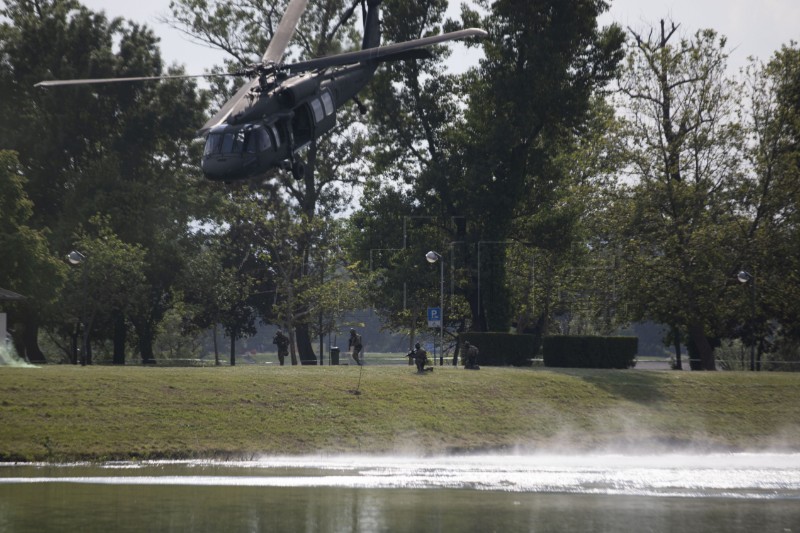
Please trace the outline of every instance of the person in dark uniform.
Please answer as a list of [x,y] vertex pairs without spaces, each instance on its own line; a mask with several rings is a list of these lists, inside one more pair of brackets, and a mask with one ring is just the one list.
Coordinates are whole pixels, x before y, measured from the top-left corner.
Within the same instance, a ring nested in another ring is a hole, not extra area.
[[349,344],[349,348],[351,351],[351,355],[358,365],[363,365],[363,343],[361,335],[358,334],[355,329],[351,329],[350,332]]
[[[428,362],[427,351],[421,347],[420,343],[415,343],[415,349],[408,354],[409,359],[414,361],[418,372],[421,373],[426,370],[425,366]],[[431,366],[428,370],[432,371],[433,369]]]
[[476,370],[480,368],[477,363],[478,355],[478,347],[471,345],[468,341],[464,341],[464,353],[462,357],[465,362],[465,369],[471,369]]
[[281,329],[278,329],[273,339],[273,344],[277,345],[278,351],[279,364],[283,367],[285,358],[288,355],[289,341],[288,337],[284,334]]

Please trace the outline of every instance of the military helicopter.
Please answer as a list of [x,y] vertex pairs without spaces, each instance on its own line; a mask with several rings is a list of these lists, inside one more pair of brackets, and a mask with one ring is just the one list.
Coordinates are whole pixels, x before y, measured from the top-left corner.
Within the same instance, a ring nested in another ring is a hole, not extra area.
[[[472,28],[380,47],[379,0],[361,0],[364,13],[364,30],[362,50],[285,64],[281,60],[309,0],[291,0],[261,61],[229,76],[246,76],[250,78],[197,133],[206,138],[201,168],[207,179],[227,182],[264,175],[276,169],[291,170],[296,180],[313,171],[300,160],[299,151],[315,142],[322,135],[333,129],[336,123],[336,110],[357,95],[371,79],[380,63],[423,56],[426,47],[453,40],[487,36],[486,31]],[[41,87],[219,76],[219,74],[42,81],[35,86]]]

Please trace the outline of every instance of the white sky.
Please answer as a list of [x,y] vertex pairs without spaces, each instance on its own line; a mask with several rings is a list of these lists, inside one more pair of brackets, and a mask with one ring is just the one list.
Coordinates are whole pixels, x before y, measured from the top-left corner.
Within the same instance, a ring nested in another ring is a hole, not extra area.
[[[624,27],[644,28],[662,18],[669,18],[681,24],[684,31],[690,33],[702,28],[711,28],[728,37],[729,46],[732,50],[730,64],[733,69],[745,65],[748,56],[754,56],[765,61],[783,44],[788,44],[790,40],[800,41],[800,0],[611,0],[611,11],[600,20],[603,25],[615,20]],[[168,63],[185,64],[189,73],[201,73],[215,64],[221,63],[222,54],[190,42],[179,32],[157,21],[159,17],[169,14],[169,0],[82,0],[83,4],[94,10],[104,10],[109,17],[120,16],[151,26],[161,38],[162,55]],[[458,65],[471,62],[469,56],[460,47],[454,46],[453,69],[460,70]],[[450,0],[450,13],[456,18],[460,10],[460,0]]]

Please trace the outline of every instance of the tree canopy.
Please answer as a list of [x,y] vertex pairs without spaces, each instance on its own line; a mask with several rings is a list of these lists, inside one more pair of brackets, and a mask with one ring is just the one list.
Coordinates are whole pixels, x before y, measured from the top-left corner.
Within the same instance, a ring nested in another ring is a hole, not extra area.
[[[228,337],[231,365],[236,363],[236,343],[269,323],[290,332],[292,363],[316,364],[314,339],[336,330],[345,310],[374,307],[387,328],[414,337],[426,331],[425,308],[438,305],[443,272],[447,330],[520,331],[541,336],[554,333],[610,333],[634,321],[654,321],[667,327],[665,342],[688,348],[692,369],[716,369],[715,348],[725,339],[738,339],[762,357],[778,350],[790,351],[800,343],[798,199],[800,190],[800,52],[793,42],[737,77],[727,70],[727,40],[710,28],[690,32],[669,21],[640,29],[598,25],[609,4],[602,0],[482,1],[463,7],[460,20],[444,20],[448,1],[385,0],[381,4],[384,42],[399,42],[470,26],[485,28],[489,38],[466,43],[482,55],[476,67],[458,75],[447,71],[448,45],[382,65],[357,102],[337,110],[337,128],[299,155],[313,170],[298,176],[280,172],[235,185],[210,183],[201,177],[196,129],[242,82],[214,79],[206,90],[187,80],[39,90],[33,84],[51,78],[139,76],[182,72],[181,67],[165,67],[154,32],[146,26],[91,11],[76,0],[7,0],[0,9],[0,121],[13,127],[0,128],[0,247],[5,250],[0,285],[29,297],[11,308],[17,350],[31,360],[46,360],[37,343],[44,330],[73,362],[79,337],[92,347],[110,346],[111,362],[124,364],[131,349],[146,363],[157,360],[156,338],[169,326],[185,337],[218,327]],[[214,71],[230,71],[259,59],[272,36],[288,0],[230,1],[172,0],[169,23],[196,39],[227,53],[228,59]],[[358,1],[326,0],[309,4],[287,53],[290,59],[303,59],[356,49],[361,41]],[[75,249],[86,261],[71,270],[62,258]],[[429,265],[423,256],[433,249],[444,263]]]

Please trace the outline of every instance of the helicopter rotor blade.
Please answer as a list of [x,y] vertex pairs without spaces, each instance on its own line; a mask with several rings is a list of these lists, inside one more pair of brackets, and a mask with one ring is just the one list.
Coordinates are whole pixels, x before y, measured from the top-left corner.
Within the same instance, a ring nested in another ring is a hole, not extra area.
[[[262,63],[278,63],[283,56],[288,45],[294,33],[299,20],[306,8],[308,0],[292,0],[286,10],[262,58]],[[214,116],[207,121],[197,133],[203,135],[212,128],[224,122],[242,100],[258,82],[256,78],[243,85],[232,98],[227,101]]]
[[482,29],[474,28],[469,28],[454,32],[383,46],[329,56],[284,65],[281,67],[294,73],[337,66],[352,64],[364,61],[384,61],[390,59],[394,56],[418,49],[449,41],[477,37],[485,37],[489,34]]
[[237,74],[218,73],[213,74],[185,75],[173,75],[155,76],[133,77],[109,78],[87,79],[57,80],[48,80],[39,82],[34,85],[36,87],[69,86],[74,85],[99,84],[147,81],[158,81],[174,79],[206,78],[210,77],[229,76],[233,76]]
[[271,62],[278,63],[283,56],[288,45],[295,32],[298,23],[307,6],[308,0],[292,0],[281,20],[262,58],[262,62],[266,63]]
[[249,80],[241,86],[234,96],[227,101],[213,117],[206,122],[198,132],[199,137],[203,135],[209,130],[225,121],[231,113],[235,107],[250,91],[254,87],[258,84],[258,78]]

